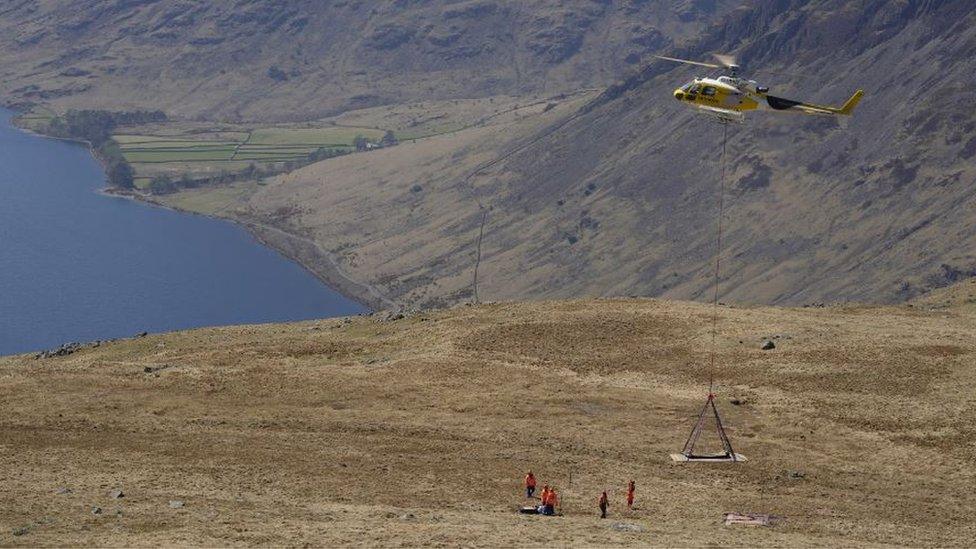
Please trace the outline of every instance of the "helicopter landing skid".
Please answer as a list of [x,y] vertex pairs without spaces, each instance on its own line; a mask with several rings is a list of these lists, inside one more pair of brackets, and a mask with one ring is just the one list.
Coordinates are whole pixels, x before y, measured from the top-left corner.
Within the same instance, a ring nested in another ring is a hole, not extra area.
[[696,110],[701,114],[707,116],[724,124],[732,123],[741,124],[743,123],[745,118],[743,113],[730,110],[699,106]]

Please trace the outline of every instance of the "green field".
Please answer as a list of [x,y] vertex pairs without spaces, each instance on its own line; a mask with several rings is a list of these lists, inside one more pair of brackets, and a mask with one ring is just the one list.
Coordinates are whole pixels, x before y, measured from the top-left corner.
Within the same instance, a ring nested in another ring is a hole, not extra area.
[[240,147],[237,152],[235,159],[245,160],[249,159],[266,161],[270,159],[274,159],[291,160],[305,158],[310,154],[321,148],[347,152],[352,148],[344,145],[299,144],[273,145],[257,145],[249,143]]
[[195,176],[240,172],[253,164],[272,165],[288,162],[307,162],[309,157],[321,149],[326,149],[334,153],[352,152],[354,140],[360,136],[375,141],[381,140],[386,131],[372,128],[330,126],[321,128],[260,128],[249,133],[230,131],[189,132],[175,135],[119,134],[113,136],[123,156],[135,170],[137,188],[146,188],[150,179],[161,174],[176,178],[185,173]]
[[300,160],[321,148],[330,149],[337,152],[349,152],[352,148],[355,138],[360,136],[376,141],[382,138],[385,132],[378,129],[368,128],[336,127],[321,128],[263,128],[252,131],[243,141],[193,139],[191,135],[171,136],[120,134],[114,137],[127,161],[133,164],[140,164],[245,161],[280,162]]
[[305,145],[313,147],[344,146],[352,146],[355,138],[361,136],[374,141],[379,141],[385,134],[384,129],[332,126],[321,128],[264,128],[253,130],[247,144],[260,145]]
[[208,132],[209,137],[201,137],[193,133],[188,133],[177,135],[151,135],[129,134],[117,134],[113,135],[113,139],[117,142],[124,145],[139,143],[175,142],[180,143],[209,143],[216,142],[239,143],[245,141],[250,133],[246,132],[225,131],[219,132]]
[[169,136],[141,135],[118,134],[113,135],[113,139],[121,145],[125,145],[131,143],[145,143],[165,141],[194,142],[193,140],[181,139],[179,137]]
[[222,141],[206,141],[173,140],[169,141],[151,141],[120,143],[120,147],[125,150],[139,151],[148,150],[182,149],[187,148],[200,148],[229,147],[233,148],[239,144],[238,142]]
[[194,162],[225,161],[232,160],[233,152],[233,148],[228,149],[206,150],[201,151],[195,150],[183,150],[148,152],[130,152],[124,151],[123,154],[127,161],[131,163],[156,163],[179,162]]
[[116,135],[112,137],[118,142],[123,155],[129,163],[134,164],[138,173],[138,164],[153,164],[177,162],[222,162],[231,160],[239,143],[234,141],[214,141],[188,138],[183,136],[125,135]]

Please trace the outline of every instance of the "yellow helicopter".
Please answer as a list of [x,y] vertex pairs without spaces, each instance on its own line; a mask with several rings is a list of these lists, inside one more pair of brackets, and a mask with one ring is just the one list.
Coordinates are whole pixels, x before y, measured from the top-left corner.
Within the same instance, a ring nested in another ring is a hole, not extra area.
[[774,112],[799,112],[807,114],[832,115],[850,115],[863,95],[863,90],[857,90],[840,108],[818,105],[769,95],[769,88],[758,85],[756,81],[738,77],[739,66],[731,55],[713,54],[718,63],[709,63],[655,55],[658,59],[718,69],[725,69],[729,73],[715,78],[708,77],[695,79],[674,91],[674,98],[724,122],[744,122],[744,112],[757,109],[763,101]]

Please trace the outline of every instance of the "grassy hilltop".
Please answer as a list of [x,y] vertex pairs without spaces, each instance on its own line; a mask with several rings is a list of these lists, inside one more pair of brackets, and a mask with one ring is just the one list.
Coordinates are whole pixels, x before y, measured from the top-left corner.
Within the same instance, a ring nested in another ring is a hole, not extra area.
[[[976,537],[976,395],[976,185],[976,123],[969,80],[976,69],[976,11],[964,1],[708,0],[613,2],[583,0],[359,2],[21,0],[0,7],[0,100],[27,110],[20,123],[38,130],[76,118],[119,180],[141,199],[235,221],[344,292],[374,307],[414,312],[289,324],[201,329],[72,348],[63,356],[0,358],[0,545],[504,545],[969,546]],[[783,95],[832,104],[862,86],[867,96],[851,120],[811,119],[757,113],[730,133],[721,296],[715,371],[708,364],[711,308],[698,302],[712,286],[721,129],[673,101],[669,91],[703,71],[648,61],[655,52],[705,59],[716,51],[738,53],[746,72]],[[732,442],[750,461],[733,465],[677,465],[667,458],[683,444],[713,373]],[[564,517],[518,516],[521,477],[528,468],[561,490]],[[772,528],[724,527],[721,515],[730,511],[770,513],[784,518]],[[467,307],[480,244],[479,298],[503,302]],[[628,479],[638,482],[638,509],[625,512],[621,495]],[[611,520],[596,519],[596,496],[610,489]],[[771,306],[852,300],[890,305]]]
[[[53,358],[12,357],[0,360],[0,398],[4,399],[0,544],[404,545],[705,545],[787,546],[968,545],[976,532],[969,515],[976,504],[976,405],[971,389],[976,373],[976,292],[972,284],[915,307],[720,308],[716,377],[719,404],[734,444],[750,461],[733,465],[675,465],[667,454],[679,450],[705,397],[710,307],[696,303],[628,299],[487,305],[411,315],[197,330],[121,341]],[[561,490],[565,516],[550,519],[517,515],[520,476],[529,468]],[[724,527],[723,512],[767,512],[786,518],[773,528]],[[611,519],[596,519],[595,498],[606,487],[612,495]],[[623,488],[632,477],[639,487],[636,511],[623,510]],[[776,350],[759,350],[765,338],[774,338]]]

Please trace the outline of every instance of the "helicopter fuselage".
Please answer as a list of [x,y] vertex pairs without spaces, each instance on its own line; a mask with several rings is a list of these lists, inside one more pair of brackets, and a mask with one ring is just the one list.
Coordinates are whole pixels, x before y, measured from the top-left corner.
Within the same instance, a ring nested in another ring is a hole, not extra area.
[[744,112],[758,109],[763,102],[770,112],[789,112],[816,115],[835,115],[850,116],[864,95],[863,90],[859,89],[842,105],[836,106],[812,103],[770,95],[768,87],[759,86],[756,81],[742,78],[738,76],[740,68],[731,55],[713,54],[718,64],[657,55],[655,57],[668,61],[717,69],[725,68],[729,74],[716,77],[702,78],[698,77],[672,92],[675,99],[704,113],[716,117],[724,123],[733,122],[742,122],[745,117]]
[[762,97],[768,89],[758,86],[755,82],[727,76],[716,78],[697,78],[674,91],[674,95],[676,99],[692,106],[708,109],[719,109],[742,112],[758,109],[759,103],[755,97]]

